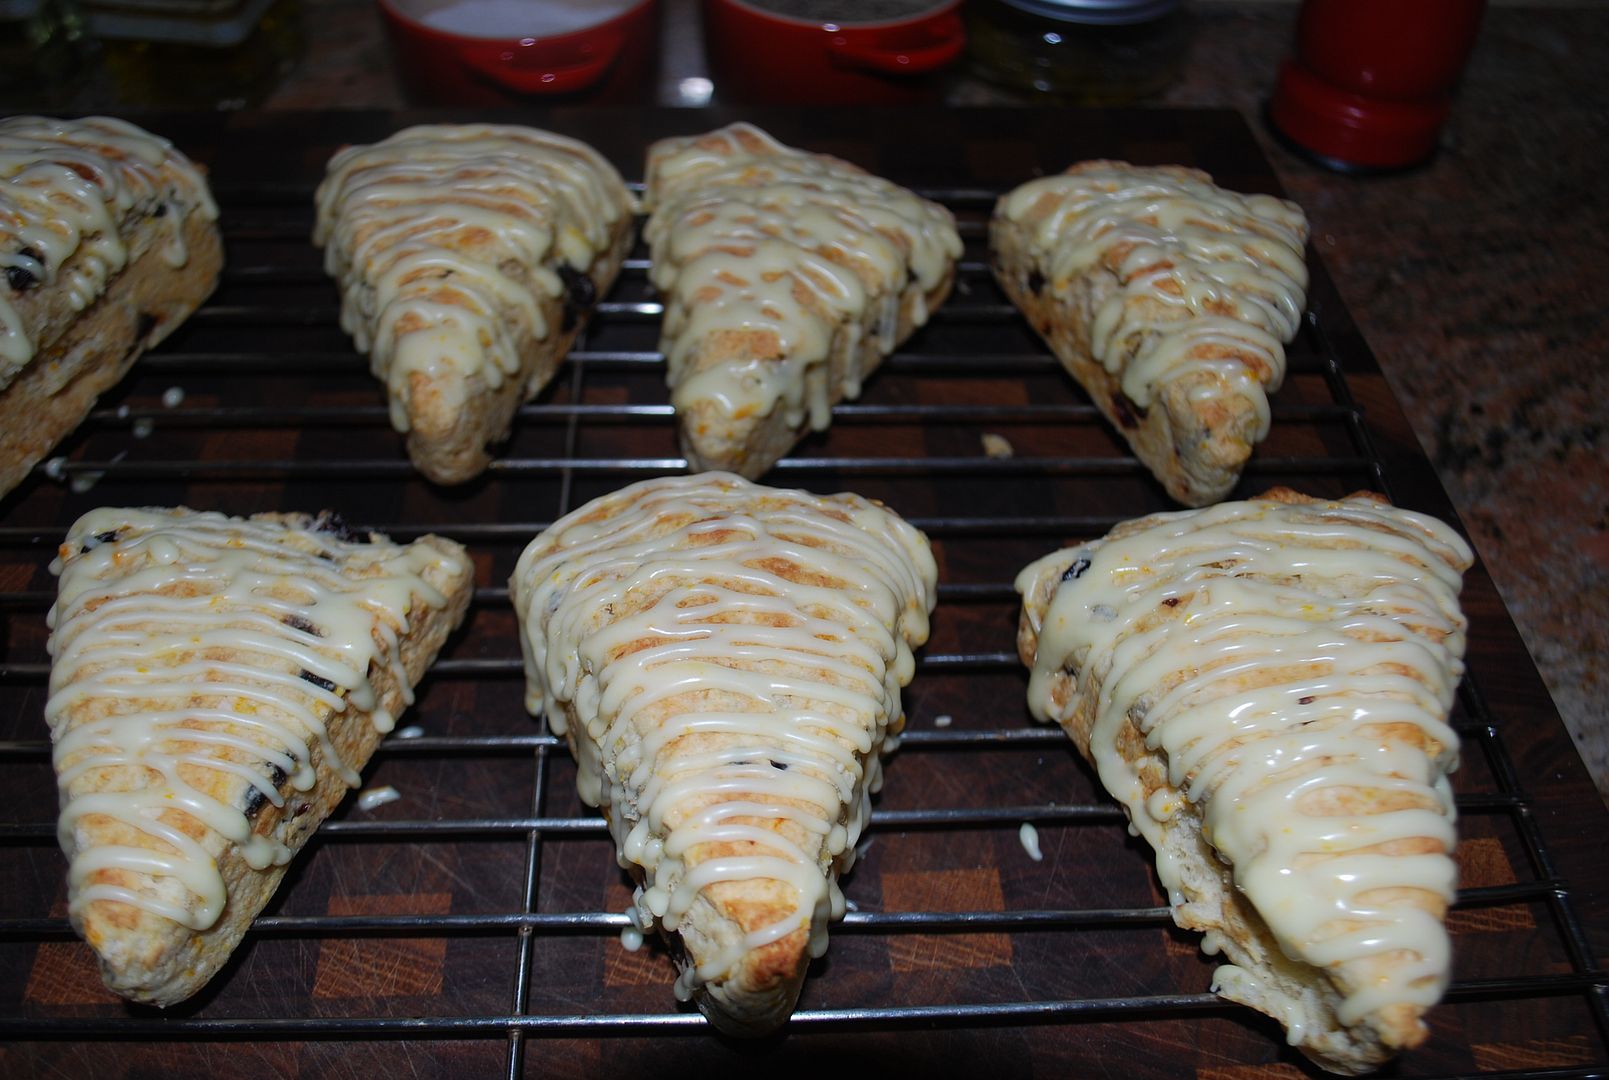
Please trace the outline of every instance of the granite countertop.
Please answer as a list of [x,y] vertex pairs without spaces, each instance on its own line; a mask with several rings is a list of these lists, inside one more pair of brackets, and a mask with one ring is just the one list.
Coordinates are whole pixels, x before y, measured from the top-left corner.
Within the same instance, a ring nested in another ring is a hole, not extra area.
[[[1609,99],[1601,91],[1601,66],[1609,62],[1609,6],[1500,4],[1489,9],[1438,158],[1426,168],[1394,176],[1355,180],[1323,172],[1277,144],[1257,119],[1276,67],[1291,45],[1296,8],[1292,3],[1197,1],[1191,50],[1182,77],[1156,105],[1234,107],[1248,116],[1289,193],[1309,214],[1316,244],[1495,580],[1601,792],[1609,798],[1609,710],[1603,695],[1609,652],[1609,378],[1599,334],[1609,341],[1609,201],[1598,197],[1609,160]],[[320,0],[299,12],[303,38],[297,57],[254,98],[227,101],[270,109],[408,106],[372,0]],[[682,104],[682,80],[707,74],[694,0],[664,0],[658,79],[643,89],[645,103]],[[126,103],[104,65],[91,68],[66,91],[0,89],[0,109],[106,110]],[[984,84],[960,71],[941,88],[951,104],[1043,104]],[[274,10],[295,26],[295,0],[280,0]]]

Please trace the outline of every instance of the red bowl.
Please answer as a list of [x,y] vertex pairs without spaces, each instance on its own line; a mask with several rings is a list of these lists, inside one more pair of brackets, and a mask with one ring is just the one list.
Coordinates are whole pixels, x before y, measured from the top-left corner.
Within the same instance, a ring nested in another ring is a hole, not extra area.
[[920,102],[936,96],[936,80],[927,77],[955,62],[965,49],[966,37],[959,11],[961,0],[938,0],[913,16],[882,22],[841,24],[786,16],[752,7],[740,0],[705,0],[703,9],[708,56],[715,71],[717,92],[723,100],[748,104],[896,104]]
[[[543,3],[525,3],[518,22],[474,28],[472,32],[425,23],[430,12],[452,7],[437,0],[377,0],[388,29],[399,70],[412,96],[423,101],[464,104],[502,104],[516,95],[563,95],[596,91],[603,100],[630,98],[653,69],[657,25],[654,0],[638,0],[621,10],[615,4],[596,22],[576,28],[573,5],[564,5],[570,19],[543,11]],[[511,5],[486,5],[508,11]]]

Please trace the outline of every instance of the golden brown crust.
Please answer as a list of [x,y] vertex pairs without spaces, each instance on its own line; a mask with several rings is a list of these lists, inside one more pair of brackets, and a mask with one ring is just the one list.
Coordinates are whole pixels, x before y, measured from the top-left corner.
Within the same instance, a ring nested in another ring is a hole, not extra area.
[[[441,384],[425,371],[411,371],[404,406],[411,424],[405,441],[410,458],[423,474],[440,485],[468,482],[486,469],[492,460],[491,448],[508,438],[518,407],[532,399],[551,381],[591,314],[591,304],[577,309],[569,295],[550,296],[532,286],[544,324],[551,330],[541,339],[522,325],[516,339],[520,370],[503,378],[496,387],[489,386],[481,369],[465,377],[450,375],[450,384]],[[610,243],[583,276],[591,285],[578,287],[587,294],[601,298],[612,286],[633,243],[633,222],[631,214],[622,212],[612,225]],[[461,394],[465,399],[460,403],[453,399]]]
[[1091,357],[1089,331],[1094,312],[1117,280],[1103,271],[1074,281],[1069,299],[1054,296],[1031,252],[1025,228],[997,213],[990,226],[992,268],[999,284],[1142,462],[1152,470],[1171,497],[1188,506],[1201,506],[1223,499],[1235,485],[1256,441],[1257,416],[1251,402],[1241,398],[1213,397],[1199,400],[1192,392],[1207,376],[1188,376],[1170,381],[1149,408],[1141,408],[1124,394],[1119,379]]
[[[37,353],[0,392],[0,496],[12,488],[89,414],[100,394],[120,381],[142,352],[170,335],[214,290],[222,264],[222,246],[216,223],[194,211],[184,221],[183,236],[188,256],[183,266],[172,267],[163,252],[171,240],[172,224],[163,218],[140,217],[126,235],[130,262],[112,279],[105,293],[84,312],[70,313],[64,288],[42,287],[16,297],[17,311],[37,342]],[[79,252],[59,270],[61,276],[69,275],[85,253]]]
[[[73,927],[97,953],[107,988],[133,1001],[167,1007],[193,996],[224,966],[255,918],[275,892],[289,865],[253,869],[240,848],[185,812],[166,811],[162,819],[198,841],[215,860],[228,892],[222,915],[208,929],[197,931],[140,907],[114,900],[93,899],[74,912]],[[417,605],[406,629],[395,627],[406,686],[386,663],[374,662],[367,675],[376,695],[376,709],[317,707],[337,756],[353,769],[362,769],[384,736],[372,718],[380,708],[395,716],[403,710],[408,689],[420,680],[450,633],[461,621],[472,593],[472,565],[460,545],[431,534],[415,542],[448,557],[424,570],[424,581],[447,599],[440,609]],[[281,772],[277,786],[285,805],[277,807],[237,774],[209,768],[189,768],[183,777],[193,788],[225,805],[243,810],[254,834],[275,839],[295,854],[350,790],[340,774],[329,766],[319,740],[309,740],[310,762],[317,776],[313,788],[298,792]],[[163,842],[103,814],[90,813],[77,819],[72,837],[75,851],[110,844],[171,851]],[[115,884],[194,909],[196,898],[176,883],[121,869],[94,870],[84,884]],[[143,787],[144,778],[127,775],[142,765],[92,769],[76,778],[66,795]],[[61,729],[66,731],[109,713],[116,703],[89,698],[74,706]],[[227,695],[200,686],[186,704],[190,709],[232,708]],[[262,514],[255,518],[303,528],[313,520],[302,514]],[[203,732],[219,725],[219,721],[192,718],[183,725]],[[211,648],[208,657],[223,663],[231,659],[228,648]],[[239,755],[207,750],[209,754],[251,765]],[[161,615],[151,618],[151,633],[163,633]],[[367,567],[347,568],[342,571],[361,580]],[[183,584],[165,590],[182,593]]]
[[[780,404],[766,413],[752,412],[731,416],[716,401],[701,399],[680,413],[679,443],[692,471],[730,471],[754,480],[790,451],[809,432],[808,414],[791,424]],[[858,324],[843,319],[835,327],[827,363],[810,368],[806,380],[824,380],[828,400],[835,405],[844,400],[847,386],[858,386],[876,370],[887,354],[910,337],[930,313],[945,302],[954,284],[954,265],[933,289],[923,292],[914,280],[901,296],[898,319],[892,342],[883,342],[877,335],[882,294],[872,296]],[[689,373],[754,356],[784,361],[780,340],[774,331],[728,332],[712,334],[701,343],[687,362]],[[813,296],[806,304],[820,305]]]
[[[810,960],[808,925],[768,944],[745,952],[736,965],[723,976],[697,988],[694,999],[716,1025],[733,1034],[751,1034],[750,1026],[770,1028],[792,1008]],[[710,883],[703,890],[676,932],[661,931],[684,964],[697,964],[718,953],[722,943],[779,923],[799,910],[799,897],[792,884],[769,878],[751,877]],[[718,690],[697,690],[668,695],[644,712],[638,727],[652,729],[683,713],[738,711],[753,707],[745,698]],[[789,843],[823,864],[823,873],[837,876],[822,847],[823,836],[787,819],[738,816],[726,821],[775,831]],[[671,575],[662,575],[649,585],[632,589],[601,619],[606,625],[653,606],[665,592],[680,583]],[[750,841],[720,841],[695,844],[683,856],[688,870],[715,860],[767,853]],[[732,741],[733,736],[695,733],[679,737],[658,752],[662,769],[680,757],[707,754]],[[839,589],[844,584],[794,560],[771,560],[762,568],[792,583]],[[680,800],[665,823],[667,828],[713,804],[750,799],[750,792],[723,790]],[[752,659],[732,659],[731,667],[834,681],[833,673],[792,663]],[[567,701],[566,739],[574,756],[587,751],[577,744],[577,732],[586,733],[586,722]],[[638,638],[611,652],[610,662],[663,643],[660,639]],[[768,794],[767,803],[814,811],[814,804]],[[718,544],[728,538],[723,530],[709,530],[698,535],[697,544]],[[750,735],[745,743],[768,742],[780,753],[788,749],[783,738]],[[741,591],[744,582],[720,578],[721,587]],[[760,622],[744,611],[732,620],[745,623]],[[679,518],[666,518],[666,529],[677,526]],[[644,808],[632,807],[627,812],[639,815]]]
[[[1142,250],[1151,260],[1136,262],[1137,241],[1116,229],[1095,234],[1114,238],[1100,249],[1092,264],[1070,275],[1053,267],[1058,252],[1042,250],[1034,239],[1066,213],[1067,192],[1045,185],[1027,202],[1033,188],[1027,185],[997,202],[990,226],[991,265],[998,283],[1173,499],[1192,507],[1223,500],[1234,486],[1268,422],[1260,388],[1275,389],[1283,376],[1282,355],[1276,342],[1271,353],[1234,335],[1194,340],[1187,354],[1196,364],[1157,383],[1143,408],[1123,392],[1122,373],[1175,327],[1183,328],[1199,316],[1246,321],[1245,307],[1217,289],[1247,288],[1261,305],[1301,304],[1306,272],[1297,267],[1300,283],[1286,276],[1291,264],[1260,284],[1221,284],[1213,270],[1197,285],[1213,284],[1186,304],[1180,256],[1166,241]],[[1272,270],[1274,251],[1285,251],[1298,262],[1307,224],[1288,203],[1283,211],[1296,217],[1282,225],[1255,212],[1233,214],[1233,225],[1206,210],[1191,223]],[[1129,182],[1241,198],[1214,188],[1208,173],[1178,166],[1137,167],[1124,162],[1099,160],[1076,163],[1064,172],[1069,177],[1087,177],[1092,190],[1105,191]],[[1123,309],[1116,336],[1103,338],[1111,355],[1095,358],[1091,339],[1097,315],[1110,320],[1114,303]],[[1290,312],[1275,319],[1278,335],[1287,342],[1294,331]],[[1139,211],[1133,221],[1155,227],[1159,219]],[[1132,291],[1133,281],[1148,281],[1146,290]]]
[[[525,550],[510,585],[522,624],[530,708],[546,708],[579,763],[581,796],[606,814],[621,858],[643,886],[630,908],[638,926],[661,930],[683,973],[677,983],[726,1034],[769,1034],[788,1018],[837,899],[833,881],[850,864],[884,737],[904,723],[890,680],[910,677],[877,667],[876,657],[892,646],[900,656],[925,640],[935,574],[924,538],[867,499],[762,489],[730,476],[708,474],[646,482],[596,501],[556,525]],[[896,609],[893,625],[871,632],[852,612],[883,601],[885,588]],[[707,635],[721,643],[667,668],[661,649]],[[688,677],[713,665],[765,678]],[[819,619],[813,634],[786,632]],[[680,631],[665,631],[659,618],[673,618]],[[749,687],[773,686],[763,698]]]
[[[772,1030],[791,1010],[798,997],[810,960],[808,927],[803,927],[744,955],[726,974],[696,988],[693,1001],[715,1026],[728,1034],[745,1036]],[[790,885],[772,879],[750,878],[715,882],[702,889],[675,932],[658,925],[657,929],[681,969],[697,965],[701,959],[717,952],[722,942],[766,928],[794,914],[799,900]],[[733,843],[699,844],[686,854],[689,869],[712,859],[754,853],[754,845]],[[805,851],[820,848],[820,838],[790,823],[734,816],[733,824],[772,826]],[[577,744],[577,730],[585,732],[585,723],[571,703],[566,703],[566,741],[572,755],[578,758],[586,751]],[[679,695],[666,703],[665,710],[719,707],[717,696],[707,692],[697,695]],[[685,741],[663,754],[692,753],[699,749]],[[645,882],[641,866],[628,866],[637,886]],[[726,793],[724,800],[741,799],[744,793]],[[602,810],[609,819],[613,810],[606,806]]]
[[406,434],[407,453],[422,473],[439,484],[471,481],[492,462],[491,447],[507,438],[515,413],[550,381],[598,300],[613,284],[633,240],[633,199],[614,167],[581,141],[518,125],[466,123],[415,125],[373,145],[345,147],[332,158],[314,200],[319,205],[313,241],[325,248],[325,267],[341,283],[343,325],[370,355],[375,372],[386,382],[393,424]]
[[[714,252],[747,261],[763,241],[780,241],[810,255],[781,271],[757,258],[752,282],[735,274],[750,270],[744,262],[705,280],[697,290],[667,305],[666,351],[673,354],[672,379],[678,388],[700,373],[724,367],[744,374],[721,390],[677,399],[680,445],[693,471],[729,471],[753,480],[766,472],[813,428],[826,426],[825,409],[857,394],[865,379],[946,300],[953,286],[959,243],[948,211],[830,154],[804,154],[741,122],[697,137],[663,139],[648,149],[644,204],[652,213],[646,234],[653,249],[655,282],[664,285],[664,262],[680,268]],[[839,235],[813,233],[802,215],[795,225],[765,219],[766,185],[749,190],[757,175],[767,183],[814,193],[813,211],[836,202],[853,218],[858,201],[890,210],[903,201],[905,209],[841,229],[848,237],[861,227],[905,263],[904,274]],[[826,354],[800,352],[799,338],[810,337],[773,308],[761,306],[764,318],[708,327],[690,343],[678,321],[693,322],[700,307],[720,304],[726,291],[791,280],[786,296],[822,328]],[[713,174],[710,187],[730,194],[741,229],[725,224],[696,246],[688,240],[731,208],[705,203],[678,214],[677,200],[707,191],[696,182]],[[948,235],[955,246],[923,287],[916,271],[924,244],[937,235]],[[863,291],[856,314],[834,308],[823,296],[841,291],[828,277],[847,271]],[[766,401],[746,400],[748,382],[785,385],[789,390]],[[881,194],[845,192],[845,178],[863,178]],[[802,160],[811,172],[798,176],[788,170]],[[743,170],[720,162],[742,161]],[[907,214],[902,227],[892,219]]]
[[[1322,969],[1289,958],[1249,899],[1233,884],[1229,867],[1202,834],[1200,811],[1171,782],[1165,752],[1150,747],[1141,726],[1146,706],[1198,672],[1178,671],[1141,698],[1116,735],[1119,756],[1132,767],[1141,784],[1142,802],[1162,791],[1177,796],[1177,808],[1163,827],[1164,850],[1158,854],[1184,870],[1183,901],[1173,904],[1174,921],[1183,928],[1219,935],[1226,960],[1257,974],[1258,993],[1236,1000],[1281,1019],[1294,1006],[1317,1022],[1291,1034],[1292,1042],[1327,1070],[1352,1076],[1373,1071],[1400,1051],[1420,1045],[1428,1036],[1423,1007],[1401,1002],[1377,1009],[1355,1025],[1342,1025],[1336,1015],[1346,995],[1368,983],[1400,959],[1391,953],[1377,954]],[[1103,673],[1078,656],[1052,677],[1049,691],[1055,715],[1081,755],[1093,765],[1092,738]],[[1066,570],[1081,554],[1074,546],[1046,562],[1025,589],[1017,637],[1018,655],[1031,669],[1038,654],[1039,630]],[[1415,794],[1332,786],[1308,795],[1295,809],[1303,813],[1379,813],[1409,805],[1435,809]],[[1368,893],[1372,901],[1412,904],[1442,920],[1447,913],[1442,897],[1424,890],[1395,888]],[[1384,741],[1406,743],[1435,759],[1444,749],[1414,725],[1396,724],[1366,728]],[[1393,855],[1424,851],[1445,853],[1439,841],[1423,837],[1389,842],[1359,851]],[[1321,506],[1328,503],[1279,486],[1258,499],[1291,506]],[[1119,523],[1104,539],[1109,542],[1147,530],[1159,520],[1154,516]],[[1163,607],[1137,624],[1139,630],[1159,620],[1182,619],[1189,597],[1180,593],[1178,605]],[[1415,631],[1439,642],[1446,635],[1443,629],[1414,624]],[[1377,493],[1359,492],[1346,498],[1390,505]],[[1265,682],[1292,675],[1288,669],[1270,669],[1261,676]],[[1333,921],[1329,933],[1342,933],[1349,927]]]

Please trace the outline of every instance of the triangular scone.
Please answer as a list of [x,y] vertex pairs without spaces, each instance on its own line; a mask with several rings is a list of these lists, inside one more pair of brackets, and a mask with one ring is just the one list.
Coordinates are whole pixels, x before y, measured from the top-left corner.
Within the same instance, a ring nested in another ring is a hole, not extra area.
[[525,550],[511,582],[527,669],[527,705],[566,737],[579,765],[579,793],[608,819],[621,863],[640,881],[631,915],[640,930],[658,924],[678,955],[677,996],[692,996],[714,1024],[734,1034],[763,1034],[786,1020],[797,998],[808,961],[825,949],[827,919],[843,910],[836,878],[850,865],[881,774],[879,751],[904,722],[899,691],[913,673],[912,649],[926,640],[937,571],[925,537],[881,505],[850,493],[825,497],[757,486],[728,473],[645,481],[594,501],[555,523]]
[[46,707],[62,804],[58,836],[70,860],[69,913],[73,926],[98,954],[107,987],[132,1000],[166,1006],[190,997],[221,967],[279,883],[289,860],[343,797],[463,614],[472,590],[472,563],[461,546],[433,535],[400,547],[379,534],[357,535],[332,515],[264,514],[245,519],[183,509],[100,509],[79,518],[60,549],[58,598],[51,612],[51,694]]
[[1362,494],[1330,503],[1278,488],[1258,499],[1125,522],[1101,541],[1055,553],[1028,566],[1016,580],[1024,599],[1018,650],[1032,669],[1028,704],[1035,716],[1060,723],[1157,853],[1157,869],[1179,926],[1206,932],[1203,948],[1230,961],[1216,971],[1215,990],[1279,1019],[1293,1044],[1332,1072],[1362,1073],[1427,1037],[1421,1014],[1439,999],[1449,979],[1449,939],[1442,922],[1456,886],[1454,804],[1447,775],[1457,764],[1458,740],[1446,721],[1461,674],[1466,622],[1456,601],[1471,550],[1447,525]]
[[341,325],[370,356],[373,372],[387,383],[393,427],[407,434],[408,453],[419,471],[440,484],[462,483],[480,474],[491,461],[488,446],[507,437],[517,408],[548,384],[599,297],[609,290],[633,241],[633,200],[613,166],[584,143],[534,129],[504,125],[470,124],[412,126],[375,145],[348,147],[333,157],[318,192],[314,242],[325,247],[325,267],[342,285]]
[[65,120],[31,116],[0,117],[0,496],[11,489],[89,414],[99,395],[119,381],[143,351],[167,337],[213,292],[223,260],[216,208],[201,170],[166,140],[119,119],[104,117]]
[[1193,507],[1221,500],[1235,484],[1248,457],[1269,428],[1268,394],[1278,389],[1285,373],[1284,345],[1295,337],[1305,303],[1307,222],[1299,206],[1271,196],[1239,194],[1214,186],[1206,173],[1176,166],[1138,167],[1119,162],[1091,161],[1022,185],[998,201],[991,227],[991,255],[996,276],[1006,292],[1173,498]]
[[651,215],[644,232],[651,249],[651,279],[666,301],[662,340],[683,449],[693,470],[729,470],[753,479],[764,473],[810,429],[826,429],[833,403],[858,396],[863,381],[948,295],[962,246],[949,210],[837,158],[788,148],[750,124],[738,123],[703,135],[662,140],[649,148],[644,202]]

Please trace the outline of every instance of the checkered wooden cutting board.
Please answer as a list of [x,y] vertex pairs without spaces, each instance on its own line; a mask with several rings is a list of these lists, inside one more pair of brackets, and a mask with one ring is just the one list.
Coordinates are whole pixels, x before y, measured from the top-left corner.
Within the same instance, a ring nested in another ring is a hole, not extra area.
[[[0,1075],[529,1075],[678,1074],[706,1068],[882,1068],[950,1074],[1257,1078],[1305,1075],[1272,1021],[1205,996],[1213,963],[1166,918],[1147,852],[1059,733],[1031,725],[1014,649],[1016,569],[1046,551],[1169,504],[990,282],[981,237],[992,194],[1038,172],[1092,155],[1202,165],[1228,187],[1270,191],[1275,182],[1239,117],[1227,113],[871,112],[749,115],[787,141],[843,156],[950,201],[969,241],[955,297],[847,406],[768,477],[770,483],[876,496],[930,532],[941,567],[942,603],[907,702],[908,738],[892,759],[859,865],[843,885],[853,911],[809,976],[796,1022],[784,1036],[750,1046],[719,1039],[672,1000],[673,963],[658,945],[627,953],[617,939],[630,887],[599,821],[577,800],[570,756],[522,709],[514,621],[502,588],[521,548],[542,525],[589,498],[678,464],[656,345],[655,305],[640,264],[629,271],[554,384],[524,411],[498,468],[462,490],[433,489],[409,470],[374,382],[335,324],[336,296],[309,244],[312,186],[337,144],[375,139],[415,118],[397,115],[176,117],[148,121],[213,167],[228,245],[226,284],[203,312],[138,368],[63,449],[70,475],[106,474],[83,493],[38,475],[0,505],[0,740],[0,1017]],[[54,785],[43,738],[49,560],[68,523],[101,503],[185,504],[235,513],[328,507],[404,540],[429,529],[463,539],[477,560],[478,602],[406,717],[426,738],[389,741],[364,776],[403,798],[369,813],[348,801],[310,846],[235,959],[196,1000],[162,1014],[111,998],[65,923],[65,862],[54,845]],[[1467,585],[1473,683],[1454,716],[1468,743],[1459,775],[1461,904],[1452,914],[1458,987],[1431,1016],[1432,1041],[1395,1066],[1402,1077],[1604,1067],[1595,959],[1603,946],[1604,872],[1593,854],[1604,816],[1483,570]],[[1314,324],[1292,349],[1292,371],[1241,494],[1280,483],[1325,496],[1382,484],[1404,505],[1447,515],[1446,501],[1321,267],[1315,267]],[[717,126],[728,114],[560,110],[511,118],[590,138],[633,179],[652,136]],[[1036,825],[1044,860],[1033,861],[1018,838],[1023,821]],[[982,435],[1003,435],[1015,457],[986,458]],[[171,386],[186,391],[178,408],[160,403]]]

